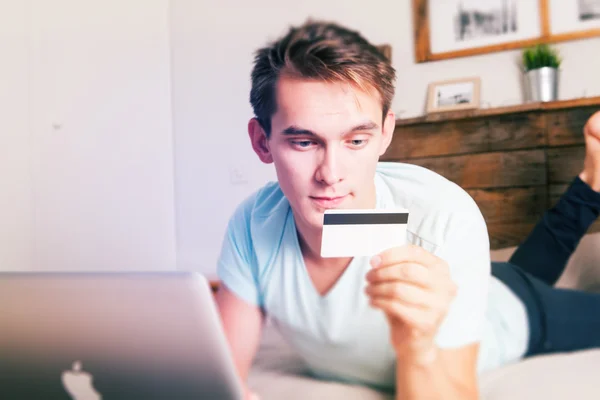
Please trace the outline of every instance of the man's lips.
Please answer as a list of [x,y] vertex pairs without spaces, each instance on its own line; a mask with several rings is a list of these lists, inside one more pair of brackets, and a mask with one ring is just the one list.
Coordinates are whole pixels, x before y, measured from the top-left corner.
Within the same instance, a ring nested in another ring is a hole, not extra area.
[[334,207],[339,204],[348,196],[346,195],[342,196],[337,196],[333,197],[327,196],[310,196],[311,199],[316,203],[321,206],[326,207]]

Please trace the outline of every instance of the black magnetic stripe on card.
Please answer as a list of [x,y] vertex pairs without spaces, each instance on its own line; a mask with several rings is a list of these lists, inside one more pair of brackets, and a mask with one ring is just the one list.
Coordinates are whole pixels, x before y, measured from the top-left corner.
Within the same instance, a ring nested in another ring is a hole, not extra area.
[[353,213],[349,214],[324,214],[324,225],[350,225],[373,224],[406,224],[408,220],[408,213]]

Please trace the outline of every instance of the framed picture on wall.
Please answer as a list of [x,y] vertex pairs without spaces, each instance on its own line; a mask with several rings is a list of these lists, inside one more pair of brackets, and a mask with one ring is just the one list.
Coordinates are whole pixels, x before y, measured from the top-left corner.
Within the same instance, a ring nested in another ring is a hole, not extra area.
[[476,77],[470,77],[430,83],[428,88],[427,103],[427,112],[429,113],[473,109],[477,109],[480,105],[480,78]]
[[549,6],[550,24],[550,34],[556,39],[569,40],[596,36],[600,34],[600,0],[573,0],[569,1],[559,0],[550,0]]
[[600,36],[600,19],[598,15],[599,0],[437,0],[413,0],[413,20],[415,27],[415,54],[417,62],[425,62],[494,52],[527,47],[540,43],[557,42],[595,36]]
[[522,47],[533,44],[542,37],[543,28],[541,16],[540,1],[536,0],[525,1],[519,0],[413,0],[414,20],[417,34],[415,46],[418,61],[429,61],[466,56]]

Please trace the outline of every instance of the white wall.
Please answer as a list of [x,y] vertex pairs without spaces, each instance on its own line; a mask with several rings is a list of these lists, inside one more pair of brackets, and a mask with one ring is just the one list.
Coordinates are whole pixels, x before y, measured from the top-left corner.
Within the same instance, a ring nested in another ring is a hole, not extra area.
[[[515,51],[415,65],[414,57],[410,0],[374,0],[367,2],[308,0],[300,2],[289,2],[278,0],[255,0],[251,2],[228,0],[209,4],[195,0],[171,0],[171,42],[173,77],[173,98],[176,165],[177,247],[179,268],[199,270],[212,275],[227,220],[240,200],[267,180],[276,179],[271,166],[262,166],[251,150],[246,134],[246,122],[252,116],[249,100],[251,62],[254,50],[283,33],[289,25],[301,23],[309,16],[334,20],[359,30],[374,43],[391,43],[393,50],[393,63],[398,72],[397,93],[392,107],[401,118],[423,114],[427,86],[429,82],[473,75],[482,77],[482,107],[517,104],[522,102],[520,76],[516,64],[519,54]],[[565,58],[559,94],[562,99],[586,96],[600,95],[600,54],[600,37],[590,40],[560,44],[559,48]],[[231,184],[232,173],[236,182],[240,184]]]
[[[521,103],[520,76],[515,64],[519,51],[414,65],[410,0],[374,0],[368,3],[313,0],[292,3],[272,0],[206,2],[195,0],[90,0],[83,2],[76,0],[7,0],[0,2],[0,62],[2,128],[0,142],[0,269],[169,269],[177,267],[213,274],[225,226],[236,205],[249,193],[275,177],[271,166],[262,165],[251,151],[246,133],[246,123],[252,115],[249,100],[251,62],[256,49],[283,33],[289,25],[303,22],[309,16],[334,20],[360,30],[374,43],[390,43],[393,48],[393,62],[398,71],[397,94],[392,107],[401,118],[422,114],[428,82],[478,74],[482,79],[483,107]],[[560,44],[564,59],[560,98],[600,95],[599,58],[600,38]]]
[[[2,1],[0,30],[5,30],[5,22],[19,34],[8,53],[3,53],[1,78],[11,78],[7,93],[3,82],[0,106],[9,114],[9,130],[2,129],[0,163],[9,164],[0,170],[0,177],[8,176],[13,188],[0,187],[0,255],[8,252],[8,262],[0,264],[0,270],[77,270],[174,269],[176,264],[173,171],[173,155],[171,107],[168,0],[54,0]],[[11,237],[14,226],[22,239]],[[2,32],[2,43],[11,38]]]
[[28,125],[28,103],[29,99],[28,70],[22,67],[28,65],[28,44],[29,39],[28,22],[28,4],[24,2],[13,2],[1,1],[0,6],[0,51],[2,55],[0,63],[0,230],[0,269],[18,269],[30,265],[33,245],[33,208],[31,187],[30,154],[30,139]]

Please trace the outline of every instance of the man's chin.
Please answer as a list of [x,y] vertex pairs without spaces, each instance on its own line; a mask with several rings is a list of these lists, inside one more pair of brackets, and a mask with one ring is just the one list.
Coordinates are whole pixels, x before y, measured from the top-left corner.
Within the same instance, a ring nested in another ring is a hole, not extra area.
[[310,228],[311,230],[320,231],[323,229],[324,217],[324,210],[314,210],[310,215],[309,214],[305,220]]

